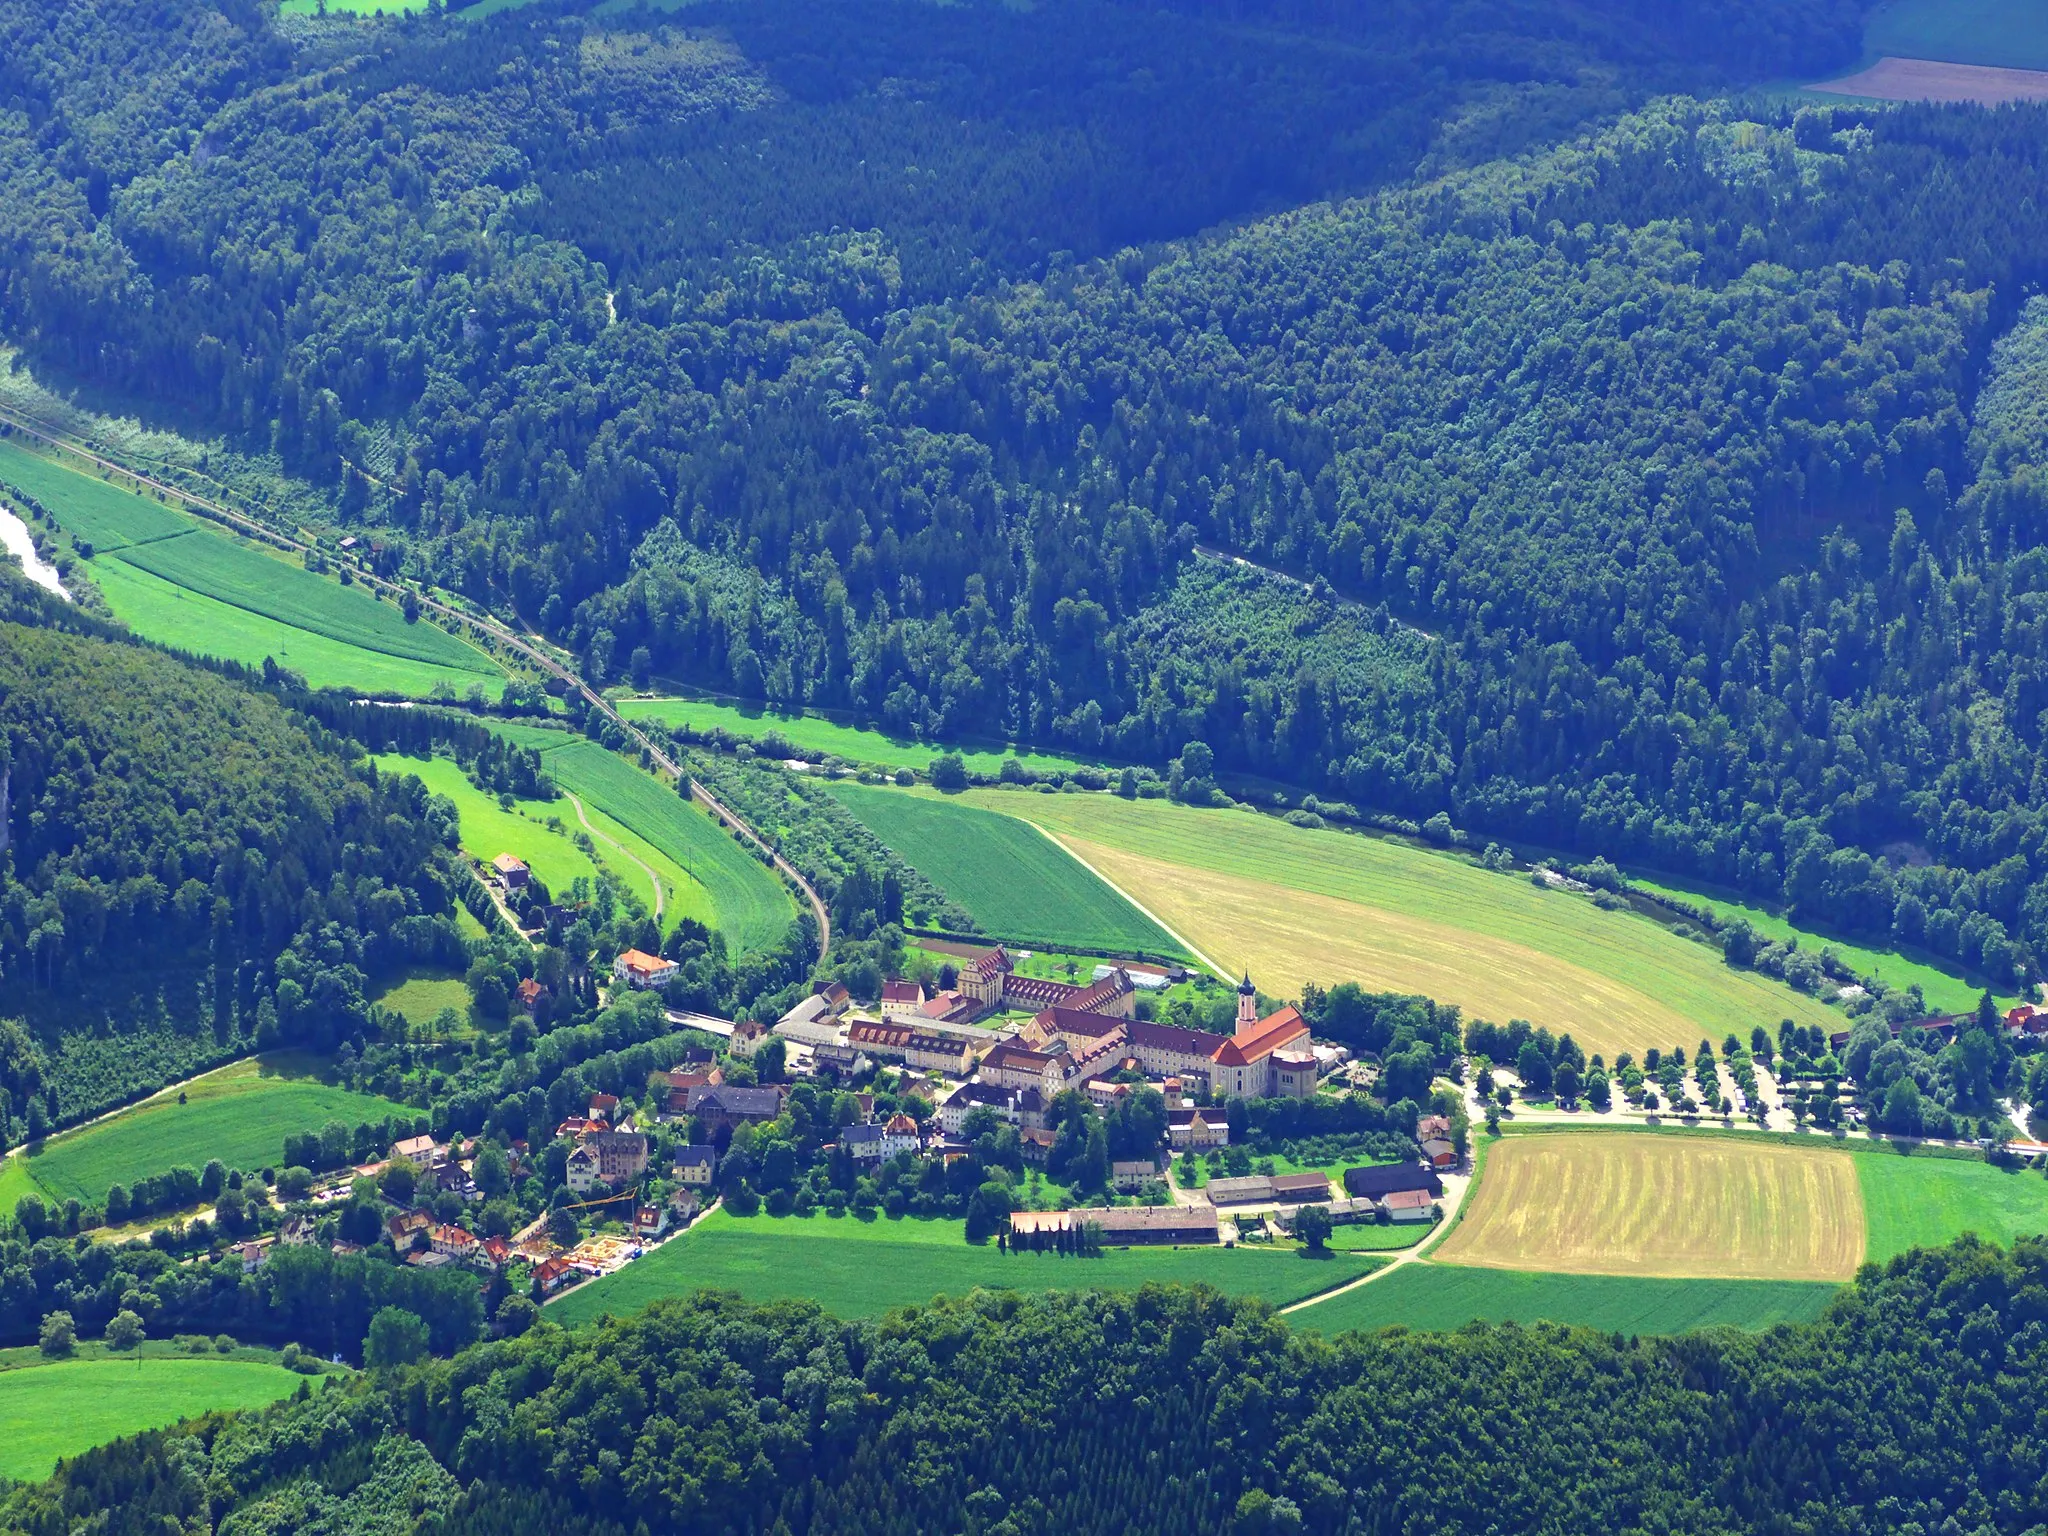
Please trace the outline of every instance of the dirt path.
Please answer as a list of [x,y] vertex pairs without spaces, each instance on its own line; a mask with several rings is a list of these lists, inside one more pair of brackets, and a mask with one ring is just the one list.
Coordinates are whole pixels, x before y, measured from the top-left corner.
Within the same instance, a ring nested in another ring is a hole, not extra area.
[[[352,570],[353,578],[368,587],[400,602],[409,591],[421,608],[456,626],[466,626],[496,645],[509,649],[568,686],[644,751],[660,773],[675,783],[686,778],[679,764],[650,736],[620,714],[606,698],[552,652],[501,623],[366,570]],[[247,535],[302,556],[315,548],[307,539],[282,532],[231,507],[178,486],[135,471],[83,443],[72,433],[46,425],[10,406],[0,405],[0,421],[50,446],[169,497],[178,509],[210,518]],[[802,874],[741,818],[691,778],[691,797],[722,823],[762,850],[778,873],[806,898],[818,926],[821,957],[830,950],[831,932],[827,906]]]
[[1413,1247],[1399,1251],[1388,1261],[1356,1280],[1279,1309],[1282,1315],[1294,1313],[1380,1280],[1404,1266],[1419,1261],[1448,1235],[1470,1190],[1477,1182],[1476,1177],[1460,1177],[1447,1175],[1443,1218],[1434,1229]]
[[665,904],[664,891],[659,874],[648,864],[621,843],[593,825],[588,818],[583,804],[577,796],[564,789],[562,793],[575,808],[579,822],[591,836],[606,844],[643,871],[651,882],[654,894],[654,920],[658,926],[664,916]]

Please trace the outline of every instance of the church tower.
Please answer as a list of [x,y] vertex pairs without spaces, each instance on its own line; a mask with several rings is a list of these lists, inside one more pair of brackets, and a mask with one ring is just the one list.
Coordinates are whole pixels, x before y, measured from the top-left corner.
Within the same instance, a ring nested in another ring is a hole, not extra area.
[[1236,1021],[1236,1032],[1241,1035],[1258,1023],[1256,994],[1247,972],[1238,990],[1238,1005]]

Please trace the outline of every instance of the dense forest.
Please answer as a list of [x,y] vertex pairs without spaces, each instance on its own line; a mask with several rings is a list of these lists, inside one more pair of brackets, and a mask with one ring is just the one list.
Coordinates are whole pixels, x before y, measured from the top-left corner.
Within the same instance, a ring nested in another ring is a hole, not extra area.
[[753,1308],[725,1298],[665,1302],[632,1320],[569,1333],[549,1324],[458,1357],[332,1386],[264,1413],[204,1420],[86,1452],[46,1485],[15,1489],[0,1508],[0,1529],[58,1536],[86,1509],[105,1536],[209,1527],[237,1533],[411,1529],[423,1516],[442,1533],[807,1532],[1195,1532],[1560,1531],[2018,1533],[2038,1529],[2044,1425],[2033,1384],[2043,1369],[2048,1247],[2029,1239],[2010,1254],[1968,1241],[1867,1270],[1815,1324],[1657,1340],[1575,1330],[1474,1325],[1454,1334],[1321,1337],[1292,1330],[1263,1304],[1174,1289],[1023,1297],[981,1292],[878,1321],[843,1324],[802,1303]]
[[[37,366],[277,452],[394,535],[412,571],[515,612],[575,648],[597,681],[674,675],[776,702],[841,706],[905,732],[999,734],[1160,765],[1199,739],[1225,775],[1256,772],[1381,812],[1624,858],[1786,900],[1806,920],[1930,949],[2008,981],[2048,960],[2040,438],[2023,406],[2044,200],[2041,111],[1642,104],[1853,57],[1863,8],[1854,2],[1337,7],[1311,0],[955,7],[779,0],[597,18],[543,5],[492,17],[272,23],[252,4],[2,5],[0,314]],[[1302,581],[1206,570],[1206,547],[1245,554]]]
[[[345,751],[254,687],[131,643],[53,628],[0,622],[0,1013],[27,1023],[0,1031],[0,1143],[10,1144],[157,1086],[172,1074],[260,1046],[300,1044],[330,1049],[367,1026],[369,982],[416,960],[468,960],[452,918],[460,876],[441,857],[452,827],[413,780],[374,780],[350,768]],[[94,628],[48,601],[22,615]]]

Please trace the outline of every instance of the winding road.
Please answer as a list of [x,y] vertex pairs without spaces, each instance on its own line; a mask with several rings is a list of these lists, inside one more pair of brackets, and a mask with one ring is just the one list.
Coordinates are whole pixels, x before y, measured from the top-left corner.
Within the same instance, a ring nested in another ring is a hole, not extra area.
[[[671,782],[682,782],[688,777],[657,741],[621,715],[601,693],[536,640],[530,640],[497,621],[366,570],[353,570],[355,580],[398,599],[410,591],[421,608],[454,625],[467,627],[496,644],[506,646],[569,687],[636,744]],[[235,508],[135,470],[83,443],[75,434],[31,418],[14,407],[0,403],[0,420],[18,431],[102,469],[128,477],[138,489],[146,487],[176,500],[177,506],[304,557],[316,549],[312,541],[296,533],[286,534]],[[818,927],[821,957],[831,949],[830,919],[825,903],[801,873],[749,825],[693,779],[688,779],[692,799],[729,829],[757,846],[779,874],[807,900]]]
[[647,863],[622,844],[593,825],[586,814],[584,805],[576,795],[564,789],[560,791],[575,808],[579,822],[592,837],[604,843],[641,869],[651,881],[654,895],[654,919],[658,925],[664,914],[664,892],[659,874]]

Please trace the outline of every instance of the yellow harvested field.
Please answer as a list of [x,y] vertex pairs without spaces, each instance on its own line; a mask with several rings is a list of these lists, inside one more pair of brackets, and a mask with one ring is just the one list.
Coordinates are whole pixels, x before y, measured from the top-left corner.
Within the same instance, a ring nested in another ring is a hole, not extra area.
[[1905,102],[1968,103],[1987,106],[2048,100],[2048,72],[2028,69],[1983,66],[1922,59],[1886,57],[1855,75],[1808,86],[1813,92]]
[[1842,1015],[1770,978],[1728,967],[1714,948],[1688,941],[1633,911],[1602,911],[1584,896],[1533,887],[1526,876],[1488,872],[1470,859],[1394,839],[1299,828],[1268,816],[1095,795],[1043,795],[982,789],[960,799],[1034,822],[1220,967],[1246,970],[1273,995],[1297,994],[1302,983],[1353,980],[1375,989],[1422,993],[1499,1024],[1518,1017],[1572,1036],[1590,1054],[1684,1047],[1786,1019],[1831,1030],[1842,1026]]
[[1806,1148],[1765,1141],[1621,1132],[1509,1136],[1493,1146],[1459,1223],[1433,1255],[1443,1263],[1503,1269],[1651,1277],[1839,1281],[1851,1279],[1865,1253],[1866,1229],[1855,1158],[1830,1148]]

